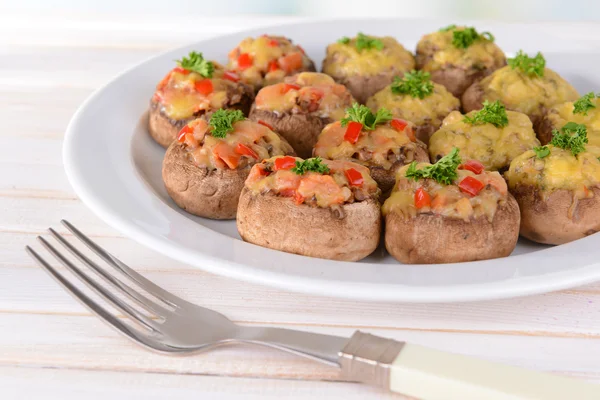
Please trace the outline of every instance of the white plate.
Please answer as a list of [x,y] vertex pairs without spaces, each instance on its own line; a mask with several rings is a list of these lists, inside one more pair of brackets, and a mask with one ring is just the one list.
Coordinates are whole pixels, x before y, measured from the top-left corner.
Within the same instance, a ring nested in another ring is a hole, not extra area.
[[[210,60],[226,61],[227,52],[243,38],[268,33],[287,36],[301,44],[316,62],[322,61],[326,45],[342,36],[351,36],[361,31],[376,35],[393,35],[408,48],[413,50],[420,36],[455,21],[340,20],[303,23],[239,33],[208,40],[162,54],[124,72],[89,98],[74,116],[67,130],[64,146],[64,163],[69,180],[84,203],[109,224],[134,240],[180,261],[220,275],[307,293],[375,301],[436,302],[463,301],[502,298],[539,293],[570,287],[599,280],[600,235],[596,234],[581,240],[557,247],[548,247],[521,240],[513,254],[508,258],[466,263],[439,265],[401,265],[381,250],[359,263],[332,261],[294,255],[263,248],[243,242],[238,236],[234,221],[222,222],[196,218],[178,209],[167,195],[161,180],[161,163],[164,150],[151,140],[146,130],[146,110],[155,85],[173,65],[173,61],[192,50],[202,51]],[[470,22],[479,29],[493,32],[500,47],[511,54],[523,47],[530,52],[543,51],[549,66],[560,73],[583,93],[600,88],[600,70],[589,67],[600,63],[600,54],[594,42],[577,41],[564,28],[521,24],[482,23]]]

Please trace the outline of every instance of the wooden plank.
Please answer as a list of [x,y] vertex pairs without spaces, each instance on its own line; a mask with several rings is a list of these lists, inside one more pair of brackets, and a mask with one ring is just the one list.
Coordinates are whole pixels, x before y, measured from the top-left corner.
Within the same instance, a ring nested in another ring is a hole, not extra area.
[[[222,347],[202,354],[186,357],[173,357],[155,354],[131,343],[116,333],[95,317],[73,316],[0,314],[0,366],[14,365],[36,367],[46,367],[111,371],[172,373],[317,380],[339,380],[338,369],[275,350],[250,346],[238,346]],[[575,338],[521,337],[440,332],[396,331],[369,329],[371,333],[458,353],[474,356],[508,364],[573,376],[592,381],[600,381],[600,366],[597,362],[600,352],[597,340]],[[309,327],[310,331],[347,336],[352,333],[353,328],[321,327]],[[270,326],[284,326],[278,323]]]
[[[1,137],[22,138],[26,136],[38,138],[62,138],[64,132],[71,117],[80,105],[92,92],[97,86],[96,81],[87,88],[65,87],[69,75],[65,73],[65,83],[58,82],[55,87],[27,87],[23,83],[17,84],[13,81],[8,84],[0,84],[0,118],[3,122],[3,128],[0,132]],[[125,64],[119,63],[116,69]],[[30,70],[29,75],[36,74]],[[10,79],[16,79],[13,75]]]
[[27,400],[43,398],[47,400],[63,400],[69,398],[92,400],[160,400],[168,398],[187,399],[203,399],[220,400],[234,398],[243,398],[248,400],[325,398],[331,400],[362,400],[369,398],[401,400],[406,397],[386,393],[377,388],[351,383],[241,378],[155,373],[125,373],[83,370],[10,367],[0,367],[0,384],[3,396],[12,400]]
[[[150,264],[150,255],[144,275],[155,282],[185,299],[221,312],[236,321],[257,324],[279,323],[292,327],[299,326],[374,329],[388,330],[392,332],[415,330],[426,332],[469,333],[481,335],[494,334],[512,336],[578,338],[600,340],[600,323],[597,316],[600,312],[600,298],[597,294],[564,292],[519,299],[458,304],[413,304],[369,303],[284,292],[279,290],[227,279],[176,264],[160,263]],[[39,314],[88,315],[90,314],[49,278],[40,268],[6,267],[0,268],[3,289],[0,293],[0,310],[13,312]],[[22,282],[27,282],[27,290],[23,290]]]

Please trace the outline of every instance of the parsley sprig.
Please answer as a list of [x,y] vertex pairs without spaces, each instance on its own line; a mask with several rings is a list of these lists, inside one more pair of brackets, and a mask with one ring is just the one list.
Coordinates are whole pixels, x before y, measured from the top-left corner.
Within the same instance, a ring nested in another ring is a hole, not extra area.
[[416,180],[428,178],[433,179],[439,183],[449,185],[453,183],[458,178],[457,169],[462,161],[459,155],[459,150],[455,146],[450,153],[443,157],[434,164],[426,166],[420,169],[417,169],[417,162],[413,161],[410,165],[405,174],[407,178]]
[[377,125],[385,123],[393,119],[392,113],[387,108],[379,108],[375,114],[366,106],[355,103],[351,107],[346,109],[346,117],[341,120],[341,125],[345,126],[352,121],[361,123],[363,125],[363,129],[370,130],[376,129]]
[[392,93],[400,95],[401,94],[409,94],[411,97],[423,99],[433,93],[434,86],[430,78],[430,73],[422,71],[417,71],[413,70],[410,72],[406,72],[403,78],[395,77],[391,87]]
[[321,174],[325,174],[331,172],[328,166],[321,161],[323,160],[319,157],[315,157],[301,161],[296,161],[295,166],[290,170],[298,175],[303,175],[308,172],[315,172]]
[[574,108],[573,109],[573,114],[581,114],[587,116],[589,110],[597,107],[592,100],[600,96],[591,92],[583,95],[583,96],[573,103]]
[[549,155],[550,153],[550,149],[546,146],[536,146],[538,147],[534,147],[533,150],[535,153],[537,158],[542,159]]
[[475,42],[479,40],[483,40],[494,41],[495,39],[493,35],[489,32],[485,32],[479,33],[472,27],[466,27],[463,29],[457,29],[455,26],[452,30],[453,36],[452,44],[457,48],[465,49],[471,46]]
[[505,107],[500,101],[496,101],[490,104],[487,100],[483,102],[483,108],[480,110],[472,114],[472,116],[465,115],[463,121],[472,125],[481,125],[487,123],[491,124],[498,128],[508,126],[508,118]]
[[[363,50],[375,49],[379,50],[383,50],[384,44],[382,40],[366,35],[361,32],[359,32],[356,37],[354,45],[359,52]],[[345,44],[349,44],[352,40],[348,37],[343,37],[337,41],[338,43]]]
[[535,57],[530,57],[521,50],[519,50],[516,56],[507,60],[508,64],[513,69],[518,68],[527,75],[531,77],[535,76],[542,77],[544,76],[544,73],[546,61],[541,52],[538,52]]
[[439,31],[441,32],[445,32],[453,30],[457,28],[457,26],[456,24],[452,24],[447,26],[443,28],[440,28]]
[[212,136],[218,138],[225,138],[227,134],[234,130],[233,124],[237,122],[242,121],[246,119],[242,111],[236,110],[219,109],[212,114],[209,121],[209,125]]
[[588,142],[587,133],[587,127],[583,124],[578,124],[574,122],[568,122],[562,127],[560,132],[555,129],[552,131],[553,137],[551,141],[551,145],[567,150],[571,150],[572,156],[576,156],[585,150],[585,146]]
[[209,61],[204,59],[203,54],[193,51],[189,53],[188,57],[184,57],[180,60],[176,60],[178,66],[187,70],[195,72],[206,78],[212,78],[214,70],[214,64]]

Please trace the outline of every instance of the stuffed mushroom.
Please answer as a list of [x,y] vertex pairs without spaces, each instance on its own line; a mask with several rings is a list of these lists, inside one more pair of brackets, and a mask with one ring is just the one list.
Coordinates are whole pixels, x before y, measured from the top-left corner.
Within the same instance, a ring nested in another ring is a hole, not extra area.
[[315,71],[314,62],[306,55],[304,50],[299,45],[295,45],[290,39],[282,36],[263,35],[256,38],[249,37],[240,42],[237,47],[230,51],[228,57],[228,68],[236,72],[240,77],[242,81],[252,86],[256,92],[264,86],[280,82],[287,76],[304,71]]
[[352,96],[345,86],[336,83],[330,76],[320,73],[304,72],[293,76],[284,78],[284,82],[264,87],[258,93],[251,109],[249,118],[269,126],[285,138],[302,158],[310,157],[318,136],[325,125],[344,117],[346,108],[350,107],[354,101]]
[[452,112],[444,120],[441,128],[431,136],[429,144],[429,152],[431,160],[437,160],[450,153],[453,148],[458,148],[463,159],[472,160],[477,160],[485,169],[495,171],[505,171],[509,166],[512,160],[524,152],[540,145],[528,117],[524,114],[512,111],[507,111],[500,102],[486,103],[482,110],[474,111],[464,115],[457,111]]
[[237,218],[237,227],[240,235],[245,241],[265,247],[306,256],[349,261],[357,261],[371,254],[379,244],[381,225],[380,207],[378,202],[379,190],[376,183],[370,176],[368,169],[353,162],[321,160],[317,158],[305,160],[288,156],[271,158],[253,166],[240,197]]
[[180,129],[192,120],[204,115],[208,115],[221,108],[238,109],[247,114],[254,98],[254,93],[251,87],[241,82],[237,74],[226,70],[220,64],[203,59],[202,53],[192,52],[187,56],[176,62],[178,65],[165,76],[157,86],[154,94],[150,102],[149,121],[148,127],[151,137],[162,146],[166,148],[175,140]]
[[586,126],[569,122],[560,131],[555,133],[551,144],[530,150],[514,159],[505,175],[510,190],[514,195],[519,204],[521,212],[521,235],[536,242],[556,245],[566,243],[592,234],[600,230],[600,160],[600,148],[593,146],[586,146]]
[[457,148],[433,165],[426,163],[414,163],[398,170],[397,180],[391,195],[385,202],[382,209],[385,220],[385,246],[389,253],[402,263],[417,264],[467,262],[508,256],[514,249],[518,240],[520,215],[517,203],[507,189],[507,184],[498,172],[481,171],[477,173],[467,169],[458,169],[461,161]]
[[352,161],[368,167],[373,178],[378,184],[382,192],[386,193],[394,184],[395,170],[406,164],[416,161],[422,162],[429,161],[426,145],[415,137],[413,126],[410,122],[392,117],[391,113],[383,108],[374,113],[366,106],[356,104],[347,110],[347,117],[326,126],[320,134],[314,149],[314,155],[327,159]]
[[472,27],[451,25],[438,31],[423,36],[417,45],[416,54],[416,60],[417,68],[431,73],[433,81],[444,86],[456,97],[460,97],[469,86],[506,64],[506,59],[504,53],[494,42],[494,37],[488,32],[479,33]]
[[536,130],[541,143],[546,144],[551,141],[555,130],[559,130],[569,121],[585,125],[587,129],[588,143],[594,146],[600,146],[600,99],[597,94],[590,92],[583,96],[575,102],[567,102],[555,105],[549,110],[539,124]]
[[192,214],[213,219],[235,219],[239,196],[252,166],[268,158],[279,155],[295,154],[292,147],[280,136],[265,126],[246,119],[239,110],[220,110],[212,114],[209,120],[203,119],[193,120],[183,127],[177,139],[168,148],[163,161],[162,175],[165,186],[170,196],[178,206]]
[[451,112],[460,109],[460,101],[456,98],[442,85],[431,81],[430,73],[414,70],[404,74],[403,78],[396,77],[392,83],[368,99],[366,105],[374,111],[384,107],[391,111],[394,117],[410,121],[415,125],[415,134],[418,139],[427,144],[431,135],[439,128],[444,118]]
[[576,100],[580,97],[575,89],[559,75],[551,69],[545,68],[545,60],[540,52],[534,57],[530,57],[520,51],[515,58],[509,59],[509,65],[499,69],[490,75],[469,87],[462,96],[462,105],[465,112],[480,109],[485,100],[492,102],[498,100],[504,104],[507,109],[527,114],[536,128],[547,110],[556,104]]
[[323,62],[323,72],[331,76],[338,82],[346,86],[357,101],[364,104],[368,98],[392,82],[393,78],[413,69],[415,65],[414,56],[392,37],[380,37],[368,36],[360,33],[354,38],[345,37],[327,47],[326,56]]

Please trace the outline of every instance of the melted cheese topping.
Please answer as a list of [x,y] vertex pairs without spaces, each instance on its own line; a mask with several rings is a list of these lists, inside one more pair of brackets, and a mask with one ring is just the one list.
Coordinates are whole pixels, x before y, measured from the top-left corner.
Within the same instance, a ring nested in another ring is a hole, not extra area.
[[414,137],[410,123],[401,131],[394,129],[389,123],[380,125],[375,129],[371,131],[363,129],[356,143],[352,143],[344,139],[347,128],[342,126],[340,120],[326,126],[319,136],[313,152],[315,156],[333,160],[351,160],[369,166],[379,166],[389,170],[397,161],[402,160],[406,163],[414,161],[418,145]]
[[561,189],[572,190],[577,198],[581,198],[593,195],[589,188],[594,186],[598,186],[600,182],[600,162],[597,157],[600,156],[600,147],[588,146],[586,151],[581,153],[576,157],[572,155],[571,151],[548,145],[551,153],[543,159],[537,158],[533,150],[528,151],[513,160],[509,169],[505,174],[509,186],[512,190],[520,185],[531,185],[547,193]]
[[[396,177],[396,183],[391,195],[385,202],[382,208],[383,215],[393,212],[406,218],[413,218],[422,213],[431,213],[441,215],[445,217],[461,219],[466,221],[483,216],[492,222],[498,206],[507,200],[507,187],[505,182],[498,172],[489,172],[485,171],[478,175],[468,170],[457,170],[458,176],[453,185],[443,185],[431,179],[423,179],[416,181],[405,177],[408,165],[398,170]],[[468,176],[475,178],[484,184],[484,188],[475,196],[463,192],[457,185]],[[420,188],[428,193],[431,199],[431,205],[418,208],[415,203],[415,192]],[[417,167],[418,169],[431,164],[421,162]]]
[[197,119],[190,122],[187,126],[192,128],[191,132],[181,136],[177,139],[185,144],[190,158],[197,166],[210,169],[235,169],[244,167],[274,156],[281,155],[293,154],[293,148],[277,134],[265,126],[246,119],[233,124],[234,130],[221,139],[210,135],[208,123],[202,119]]
[[[285,78],[284,83],[272,85],[263,88],[258,92],[255,102],[256,109],[284,113],[306,113],[323,118],[342,119],[345,114],[345,109],[351,106],[354,101],[352,96],[345,86],[338,84],[329,76],[325,74],[312,72],[304,72]],[[290,88],[290,84],[301,86],[298,90]]]
[[375,112],[381,108],[385,108],[391,111],[394,116],[408,120],[419,126],[429,124],[435,127],[439,127],[442,123],[442,119],[448,115],[451,111],[456,110],[460,107],[460,101],[456,98],[442,85],[433,82],[434,88],[432,94],[422,99],[413,97],[408,94],[394,94],[391,89],[391,85],[386,87],[368,99],[366,105]]
[[[228,55],[229,60],[227,66],[231,69],[239,73],[243,81],[253,86],[257,89],[264,86],[280,82],[287,76],[300,71],[308,70],[312,65],[312,61],[307,57],[302,49],[298,46],[293,44],[290,39],[280,36],[274,36],[264,35],[256,38],[246,38],[234,49]],[[249,55],[251,66],[240,65],[240,57],[243,53]]]
[[[480,69],[495,69],[505,64],[505,56],[501,49],[494,43],[484,38],[477,40],[470,46],[466,48],[457,48],[452,44],[453,36],[453,30],[448,31],[438,31],[423,36],[417,45],[417,54],[425,56],[432,55],[424,64],[421,68],[426,71],[434,71],[442,69],[450,65],[461,67],[465,69],[473,68]],[[456,30],[462,30],[466,27],[457,27]]]
[[[488,170],[499,170],[507,167],[514,158],[526,151],[540,145],[532,127],[530,119],[524,114],[507,110],[509,124],[502,128],[498,128],[488,123],[481,125],[472,125],[463,121],[464,117],[460,112],[454,111],[445,118],[440,129],[431,136],[429,146],[430,157],[433,161],[449,153],[455,147],[459,148],[461,157],[465,160],[471,159],[480,161]],[[472,112],[466,115],[471,115],[476,112]]]
[[323,72],[334,77],[357,76],[372,76],[382,73],[394,71],[400,74],[415,68],[414,56],[393,38],[387,37],[373,37],[381,40],[384,44],[383,50],[373,49],[364,49],[359,52],[356,48],[356,38],[351,39],[349,43],[345,44],[336,42],[327,46],[326,57],[323,67]]
[[571,121],[580,124],[586,125],[588,137],[588,145],[600,146],[600,99],[596,98],[591,101],[595,104],[596,108],[592,108],[587,111],[587,115],[573,113],[573,101],[555,105],[548,113],[548,118],[551,122],[553,126],[559,129],[564,126],[567,122]]
[[207,79],[197,73],[176,68],[169,72],[157,86],[153,99],[159,103],[161,111],[167,116],[172,119],[178,120],[191,118],[197,113],[204,111],[210,111],[226,107],[228,100],[228,90],[239,90],[239,84],[223,78],[225,71],[220,64],[213,62],[215,68],[212,78],[208,79],[212,84],[212,89],[211,93],[207,94],[200,93],[195,87],[196,83]]
[[[286,197],[292,197],[297,204],[307,203],[324,208],[377,197],[379,192],[376,182],[371,178],[368,168],[351,162],[325,160],[321,161],[328,166],[331,171],[327,174],[321,174],[309,171],[301,176],[290,170],[275,170],[274,166],[277,156],[254,166],[251,171],[245,183],[246,187],[254,193],[265,194],[269,193]],[[362,175],[363,182],[359,187],[351,185],[345,173],[348,169],[353,169]],[[356,196],[358,190],[363,196]],[[294,158],[298,161],[303,161],[299,158]]]
[[555,72],[546,68],[543,77],[531,77],[525,74],[519,69],[514,69],[508,65],[495,71],[480,82],[484,92],[484,98],[492,102],[498,100],[502,101],[508,109],[524,113],[535,119],[540,116],[547,109],[558,103],[577,100],[579,96],[578,92],[567,82]]

